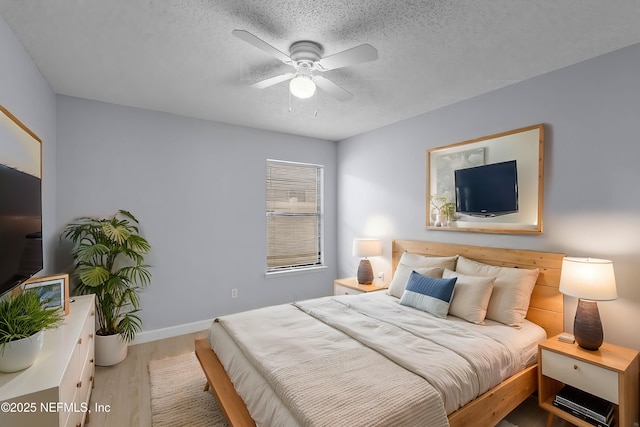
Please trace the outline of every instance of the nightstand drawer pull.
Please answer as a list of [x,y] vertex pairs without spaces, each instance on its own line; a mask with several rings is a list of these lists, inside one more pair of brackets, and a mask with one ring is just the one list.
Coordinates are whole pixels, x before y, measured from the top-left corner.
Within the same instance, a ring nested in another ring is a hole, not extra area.
[[345,286],[339,285],[334,285],[334,295],[354,295],[363,293],[363,291],[351,289]]
[[542,354],[542,374],[607,400],[615,404],[619,404],[618,386],[619,382],[619,377],[616,371],[607,369],[601,366],[585,362],[569,356],[542,349],[541,356]]

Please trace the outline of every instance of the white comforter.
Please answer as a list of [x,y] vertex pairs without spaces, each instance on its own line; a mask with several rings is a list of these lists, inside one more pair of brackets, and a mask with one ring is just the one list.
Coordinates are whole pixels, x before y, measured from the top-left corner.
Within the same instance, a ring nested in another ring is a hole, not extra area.
[[[531,351],[524,351],[517,330],[500,325],[477,326],[454,318],[440,319],[414,309],[398,305],[398,299],[379,293],[354,296],[329,297],[235,314],[217,319],[254,367],[258,370],[301,425],[323,426],[346,425],[354,426],[389,425],[405,426],[420,425],[438,426],[447,425],[446,414],[452,412],[524,367],[531,362]],[[533,342],[544,337],[538,333]]]

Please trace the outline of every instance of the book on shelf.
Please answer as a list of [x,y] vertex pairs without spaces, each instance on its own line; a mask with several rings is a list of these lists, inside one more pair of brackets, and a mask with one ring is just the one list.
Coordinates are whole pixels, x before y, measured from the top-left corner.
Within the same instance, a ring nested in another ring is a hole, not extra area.
[[558,402],[554,398],[553,405],[566,412],[597,427],[615,427],[615,420],[612,413],[608,421],[604,422],[593,418],[586,414],[575,409],[573,409]]
[[553,401],[554,405],[566,410],[577,416],[575,413],[588,418],[587,421],[600,423],[604,426],[609,427],[613,418],[613,404],[606,400],[583,391],[569,385],[565,385],[557,394]]

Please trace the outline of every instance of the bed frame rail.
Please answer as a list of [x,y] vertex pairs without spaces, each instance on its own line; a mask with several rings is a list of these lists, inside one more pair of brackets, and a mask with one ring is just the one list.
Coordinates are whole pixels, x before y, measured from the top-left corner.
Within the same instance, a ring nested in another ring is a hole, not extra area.
[[195,352],[207,379],[207,383],[218,402],[230,425],[234,427],[255,427],[255,423],[250,414],[243,400],[237,393],[223,366],[215,353],[212,349],[207,338],[195,340]]

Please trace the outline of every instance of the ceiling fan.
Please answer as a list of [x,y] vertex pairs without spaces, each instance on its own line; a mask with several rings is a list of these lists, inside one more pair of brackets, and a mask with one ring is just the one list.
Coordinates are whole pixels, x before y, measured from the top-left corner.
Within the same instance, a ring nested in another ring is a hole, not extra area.
[[304,40],[294,42],[289,49],[289,56],[247,31],[237,29],[232,31],[233,35],[271,55],[284,63],[294,67],[294,71],[268,78],[250,85],[255,88],[262,89],[290,80],[289,88],[291,94],[299,98],[308,98],[314,95],[317,86],[342,102],[353,97],[351,93],[318,73],[357,64],[372,61],[378,58],[377,50],[369,44],[360,45],[326,57],[322,57],[324,50],[321,44],[313,41]]

